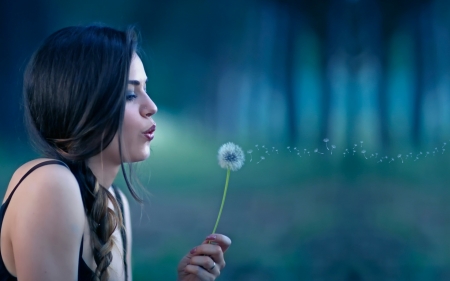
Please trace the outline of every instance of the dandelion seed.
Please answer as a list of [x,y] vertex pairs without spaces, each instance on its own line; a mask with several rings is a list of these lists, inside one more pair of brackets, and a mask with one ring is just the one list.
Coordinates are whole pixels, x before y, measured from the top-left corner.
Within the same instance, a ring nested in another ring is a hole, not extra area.
[[425,157],[426,158],[430,153],[431,152],[427,151]]
[[375,158],[379,157],[378,156],[378,153],[375,153]]
[[402,160],[402,164],[403,162],[402,155],[400,154],[399,154],[396,156]]
[[307,151],[307,152],[310,157],[310,151]]
[[417,156],[414,161],[417,161],[419,158]]
[[365,156],[366,150],[362,150],[361,152],[365,158],[365,159],[369,159]]
[[344,158],[346,156],[346,152],[343,152]]
[[375,157],[374,156],[373,152],[370,157],[369,158]]
[[258,164],[266,158],[263,156],[261,156],[260,159],[261,160],[256,163]]
[[332,150],[337,148],[336,147],[335,145],[331,145],[331,149],[330,153],[332,154]]
[[272,152],[274,152],[275,148],[276,147],[272,147]]
[[393,159],[395,158],[391,158],[391,160],[387,163],[390,163],[396,160]]
[[297,152],[297,155],[300,157],[302,157],[300,153],[301,152]]
[[317,147],[314,151],[315,153],[324,154],[320,152],[319,152]]
[[263,146],[262,144],[262,148],[266,149],[264,144]]
[[364,141],[360,141],[361,147],[362,149],[363,142]]
[[377,163],[383,162],[383,159],[381,157],[380,159]]
[[278,151],[278,149],[275,150],[277,154],[279,154]]
[[353,156],[356,152],[356,150],[353,150],[353,154],[352,154]]
[[447,143],[445,142],[444,141],[442,148],[444,148],[445,147]]
[[250,158],[251,157],[249,162],[252,162],[252,153],[253,151],[252,150],[248,150],[247,153],[250,154]]
[[443,155],[445,151],[445,150],[443,147],[442,152]]
[[288,152],[293,152],[290,150],[290,146],[289,146],[286,148],[290,151]]
[[435,156],[436,151],[433,151],[433,156]]
[[293,150],[298,151],[296,147],[293,148],[295,149]]
[[325,142],[327,150],[329,150],[328,145],[327,147],[327,143],[330,141],[328,140],[330,139],[327,138],[323,139],[323,142]]
[[306,154],[307,149],[304,149],[304,154]]
[[243,165],[245,160],[245,155],[242,150],[239,146],[231,142],[228,142],[221,146],[218,152],[218,158],[219,164],[222,168],[229,169],[232,171],[236,171],[240,169]]
[[257,149],[258,150],[259,150],[258,145],[257,143],[255,146]]
[[267,150],[264,152],[268,155],[270,155],[268,150]]

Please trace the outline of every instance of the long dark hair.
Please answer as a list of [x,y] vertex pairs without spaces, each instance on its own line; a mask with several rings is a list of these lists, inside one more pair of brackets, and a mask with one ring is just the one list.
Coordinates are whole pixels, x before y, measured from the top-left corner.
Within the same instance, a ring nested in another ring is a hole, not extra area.
[[[123,227],[122,217],[117,202],[107,189],[100,186],[94,175],[87,165],[86,160],[99,153],[109,145],[116,134],[121,134],[126,99],[125,95],[132,56],[136,52],[137,36],[133,28],[122,31],[100,25],[65,27],[50,35],[35,53],[28,65],[24,79],[24,90],[25,118],[32,143],[45,157],[61,160],[69,166],[79,184],[91,232],[91,241],[97,266],[94,280],[108,280],[109,276],[107,269],[112,260],[111,250],[114,244],[112,234],[117,227]],[[135,199],[142,202],[131,185],[122,163],[122,170],[127,186]],[[116,213],[108,207],[108,199],[112,202]],[[119,150],[121,155],[120,136],[119,138]]]

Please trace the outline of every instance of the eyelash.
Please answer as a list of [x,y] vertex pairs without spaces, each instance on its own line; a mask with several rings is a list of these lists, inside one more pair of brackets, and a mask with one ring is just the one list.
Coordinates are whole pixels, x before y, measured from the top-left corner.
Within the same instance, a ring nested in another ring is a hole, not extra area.
[[126,95],[126,99],[127,101],[131,101],[137,98],[137,95],[132,91],[128,91]]

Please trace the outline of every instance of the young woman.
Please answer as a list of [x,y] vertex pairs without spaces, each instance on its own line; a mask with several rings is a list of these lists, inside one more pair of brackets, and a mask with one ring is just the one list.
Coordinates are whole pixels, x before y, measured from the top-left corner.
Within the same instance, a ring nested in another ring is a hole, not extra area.
[[[48,37],[34,55],[27,68],[24,80],[24,93],[25,115],[31,139],[44,157],[26,163],[15,172],[7,189],[0,212],[0,280],[40,281],[83,280],[131,280],[131,232],[129,208],[126,198],[112,183],[120,169],[124,175],[129,191],[136,200],[140,201],[124,168],[124,164],[146,160],[150,154],[150,143],[154,136],[156,127],[152,117],[158,109],[146,92],[147,77],[141,60],[136,52],[136,33],[131,29],[124,32],[107,27],[94,25],[84,27],[70,27],[59,30]],[[215,280],[225,265],[223,254],[232,242],[227,236],[214,234],[207,237],[202,244],[192,249],[180,262],[178,268],[178,281],[206,280]]]

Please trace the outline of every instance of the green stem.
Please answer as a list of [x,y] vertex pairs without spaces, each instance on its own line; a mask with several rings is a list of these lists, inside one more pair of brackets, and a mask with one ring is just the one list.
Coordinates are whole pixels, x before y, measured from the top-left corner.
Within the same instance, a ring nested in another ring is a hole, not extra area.
[[230,169],[227,169],[227,173],[225,187],[223,196],[222,201],[219,212],[216,222],[216,223],[212,232],[213,233],[215,233],[220,219],[221,215],[225,200],[228,186],[229,179],[230,173]]

